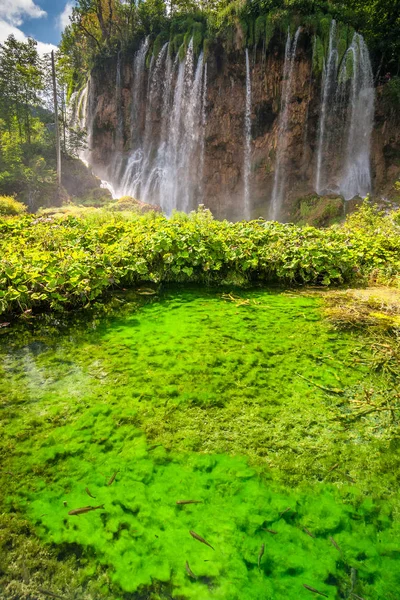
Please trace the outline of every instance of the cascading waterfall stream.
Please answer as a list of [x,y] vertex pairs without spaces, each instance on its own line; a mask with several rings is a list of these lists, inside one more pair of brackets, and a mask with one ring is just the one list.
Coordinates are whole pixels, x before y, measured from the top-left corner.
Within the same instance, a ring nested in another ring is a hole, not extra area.
[[146,114],[141,171],[140,177],[133,189],[133,196],[145,199],[151,194],[153,179],[155,174],[152,168],[152,158],[154,138],[153,133],[153,114],[157,109],[159,96],[161,92],[162,84],[160,75],[164,66],[169,44],[167,42],[163,47],[156,61],[152,60],[150,67],[148,94],[147,93],[148,100],[146,106]]
[[[91,155],[93,148],[93,129],[95,109],[95,101],[93,81],[90,78],[86,84],[79,92],[75,92],[71,97],[67,107],[67,121],[68,125],[67,134],[70,138],[69,143],[74,144],[75,140],[73,138],[78,135],[81,139],[82,132],[86,131],[86,146],[80,149],[78,153],[79,157],[86,166],[90,169]],[[111,183],[108,181],[101,179],[100,187],[108,190],[111,194],[113,198],[116,198],[115,191]]]
[[135,137],[140,130],[140,102],[143,96],[144,85],[145,81],[145,68],[146,58],[149,47],[149,37],[146,37],[135,56],[133,63],[133,82],[132,93],[131,116],[131,142],[135,142]]
[[93,108],[93,99],[91,100],[91,90],[92,88],[90,78],[84,87],[69,101],[72,108],[70,115],[70,127],[77,132],[81,132],[86,131],[86,146],[80,150],[78,154],[80,159],[87,165],[90,161],[90,154],[93,141],[93,116],[92,112]]
[[177,57],[174,67],[178,69],[178,73],[175,85],[172,110],[170,114],[169,124],[167,126],[167,138],[165,141],[165,152],[161,158],[160,169],[161,169],[160,196],[163,200],[163,206],[169,215],[176,206],[176,191],[178,183],[177,179],[179,163],[178,157],[182,107],[184,88],[185,62],[180,63]]
[[319,123],[318,138],[317,168],[316,171],[316,190],[319,195],[321,192],[321,181],[324,181],[323,166],[323,157],[327,146],[329,141],[325,139],[326,135],[326,123],[328,107],[328,101],[331,97],[335,82],[338,59],[338,53],[333,41],[336,34],[336,22],[332,19],[329,39],[328,56],[326,66],[323,73],[322,98]]
[[250,217],[250,187],[251,165],[251,85],[251,76],[249,54],[247,47],[246,49],[246,92],[245,115],[245,120],[244,135],[245,139],[244,148],[244,218],[249,219]]
[[[204,168],[206,156],[207,97],[208,93],[207,68],[203,53],[197,56],[191,39],[184,59],[172,58],[169,43],[164,44],[158,55],[149,57],[150,43],[146,37],[135,56],[131,68],[131,101],[128,106],[124,78],[129,71],[122,53],[118,53],[114,83],[115,113],[114,147],[108,166],[102,169],[94,164],[94,171],[110,183],[104,183],[116,197],[128,195],[143,201],[160,205],[167,215],[176,209],[188,212],[204,201]],[[362,36],[355,33],[350,47],[343,46],[343,29],[332,19],[321,87],[319,122],[316,139],[308,141],[312,132],[306,115],[301,143],[303,170],[309,172],[311,151],[315,142],[314,185],[319,194],[331,193],[340,194],[347,200],[357,195],[365,196],[371,189],[370,146],[374,112],[374,90],[372,72],[368,51]],[[276,160],[272,195],[269,210],[269,218],[280,219],[287,191],[287,181],[291,181],[292,171],[298,162],[292,157],[294,125],[298,126],[303,111],[295,110],[293,101],[297,74],[297,51],[300,27],[293,37],[288,30],[283,68],[281,107],[277,128]],[[102,114],[97,105],[98,81],[90,77],[85,87],[70,100],[69,117],[77,131],[85,129],[87,133],[86,149],[80,152],[80,157],[90,165],[99,158],[94,138],[95,122]],[[249,49],[245,50],[246,77],[243,137],[242,172],[243,176],[237,190],[242,197],[242,218],[251,218],[251,192],[260,183],[252,181],[251,165],[252,153],[252,110],[258,99],[253,87]],[[127,109],[132,120],[126,132]],[[312,83],[310,78],[308,99],[312,98]]]
[[205,156],[205,133],[207,118],[207,75],[208,71],[207,62],[204,65],[203,87],[202,96],[202,112],[201,121],[200,144],[200,160],[199,179],[201,187],[201,194],[204,200],[204,193],[202,187],[204,174]]
[[194,208],[194,198],[198,193],[198,187],[201,183],[200,179],[201,171],[200,167],[193,182],[193,188],[191,184],[191,162],[194,158],[198,148],[199,156],[199,162],[201,166],[202,143],[201,139],[203,131],[202,122],[202,111],[201,107],[202,101],[203,73],[203,54],[201,53],[199,57],[193,80],[193,65],[188,72],[187,87],[186,91],[188,95],[188,109],[185,116],[185,135],[186,139],[182,149],[183,153],[182,169],[183,185],[184,195],[182,199],[182,208],[187,211]]
[[371,190],[370,153],[371,137],[373,128],[375,95],[373,76],[368,50],[362,36],[355,33],[352,44],[347,53],[352,57],[353,73],[351,88],[351,107],[349,113],[349,121],[346,160],[343,176],[340,181],[340,191],[346,201],[358,195],[364,198]]
[[286,43],[283,82],[282,99],[278,127],[278,142],[274,181],[270,212],[270,219],[275,220],[279,217],[283,200],[284,200],[286,167],[285,152],[287,148],[287,137],[289,129],[289,106],[292,94],[294,79],[294,68],[297,46],[301,28],[298,28],[292,41],[289,29]]
[[[189,211],[194,208],[203,200],[202,177],[204,166],[207,86],[206,77],[207,72],[202,52],[195,63],[193,39],[188,46],[185,59],[181,63],[177,57],[173,63],[169,54],[169,43],[165,44],[156,59],[152,57],[146,81],[145,65],[148,40],[145,39],[134,60],[134,75],[132,103],[138,105],[132,107],[131,112],[137,120],[131,128],[131,150],[128,156],[119,155],[113,162],[108,175],[109,179],[116,184],[118,195],[130,195],[143,201],[159,204],[168,215],[175,209]],[[146,97],[145,104],[137,89],[142,90]],[[162,115],[159,121],[154,117],[158,114]]]
[[122,70],[121,51],[119,51],[117,61],[116,86],[116,96],[117,116],[117,120],[115,140],[115,145],[118,150],[123,150],[123,134],[124,126],[123,122],[122,99]]
[[324,68],[318,136],[315,189],[319,195],[331,193],[340,194],[346,201],[356,196],[366,196],[371,190],[370,157],[370,146],[374,115],[374,105],[375,95],[372,70],[367,47],[361,35],[355,33],[350,47],[339,62],[337,28],[334,19],[331,24],[327,60]]

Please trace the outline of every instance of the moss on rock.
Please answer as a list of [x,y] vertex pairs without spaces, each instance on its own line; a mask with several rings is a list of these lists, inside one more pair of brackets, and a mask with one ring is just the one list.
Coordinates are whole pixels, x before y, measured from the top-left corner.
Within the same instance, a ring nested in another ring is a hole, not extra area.
[[299,225],[307,225],[317,227],[328,227],[333,224],[341,222],[345,216],[345,210],[344,201],[341,197],[335,196],[326,196],[310,195],[298,199],[293,206],[290,218],[294,222]]

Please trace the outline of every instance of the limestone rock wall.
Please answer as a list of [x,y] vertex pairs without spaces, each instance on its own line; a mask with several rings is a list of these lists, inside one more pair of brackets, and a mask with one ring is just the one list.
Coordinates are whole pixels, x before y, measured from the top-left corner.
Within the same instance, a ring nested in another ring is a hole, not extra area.
[[[238,219],[242,217],[244,186],[243,178],[246,75],[245,55],[243,51],[226,52],[217,47],[208,60],[207,121],[205,134],[204,203],[219,218]],[[272,46],[267,56],[251,51],[252,81],[252,155],[251,192],[253,217],[267,217],[273,185],[276,154],[279,134],[278,125],[283,69],[283,43]],[[320,101],[320,79],[312,74],[310,45],[306,38],[298,47],[296,59],[296,75],[289,110],[289,127],[285,144],[285,173],[287,194],[282,213],[283,220],[291,217],[294,201],[299,197],[314,193],[316,155]],[[129,153],[132,125],[133,57],[123,57],[120,107],[117,101],[116,77],[117,59],[110,59],[92,72],[92,91],[93,113],[92,161],[99,175],[104,176],[115,155],[115,149]],[[381,90],[377,89],[376,115],[371,154],[374,196],[390,195],[394,179],[400,178],[400,120],[384,106]],[[153,132],[159,127],[160,111],[156,106],[151,117],[153,121]],[[123,138],[118,139],[117,132],[118,115],[123,115]],[[143,93],[143,104],[136,117],[143,121],[145,117],[145,93]]]

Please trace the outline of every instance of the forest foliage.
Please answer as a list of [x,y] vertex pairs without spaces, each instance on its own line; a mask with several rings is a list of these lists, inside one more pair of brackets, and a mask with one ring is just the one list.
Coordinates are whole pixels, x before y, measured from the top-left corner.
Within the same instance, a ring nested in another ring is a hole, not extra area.
[[[36,40],[28,38],[26,42],[21,42],[11,35],[0,47],[0,195],[14,195],[32,210],[39,206],[52,205],[57,201],[57,195],[55,141],[55,126],[53,108],[53,91],[51,73],[50,56],[39,57]],[[57,73],[59,113],[59,122],[63,154],[75,155],[82,143],[82,137],[72,135],[68,122],[66,106],[66,90],[62,62],[58,64]]]
[[323,230],[260,220],[235,223],[214,220],[208,210],[202,209],[189,215],[177,214],[170,219],[154,212],[143,216],[124,213],[90,212],[83,216],[37,217],[32,215],[0,218],[0,315],[49,308],[58,309],[87,306],[108,290],[133,287],[143,282],[185,282],[244,285],[255,282],[309,285],[313,284],[334,285],[345,283],[359,284],[368,281],[390,282],[400,274],[400,213],[385,216],[366,204],[361,211],[350,217],[344,225]]
[[170,51],[183,54],[191,38],[198,52],[202,47],[206,53],[212,43],[217,42],[229,49],[240,40],[244,46],[267,48],[274,36],[287,34],[287,30],[300,26],[319,39],[320,52],[327,47],[330,23],[332,17],[341,23],[343,39],[348,46],[351,42],[352,33],[356,30],[364,35],[371,51],[378,72],[389,68],[394,75],[399,71],[400,41],[400,7],[390,1],[332,0],[143,0],[138,3],[133,0],[78,0],[69,25],[64,32],[61,44],[62,61],[69,78],[69,91],[81,87],[84,75],[98,60],[121,49],[128,53],[133,52],[145,36],[150,36],[154,54],[158,53],[163,43],[170,40]]

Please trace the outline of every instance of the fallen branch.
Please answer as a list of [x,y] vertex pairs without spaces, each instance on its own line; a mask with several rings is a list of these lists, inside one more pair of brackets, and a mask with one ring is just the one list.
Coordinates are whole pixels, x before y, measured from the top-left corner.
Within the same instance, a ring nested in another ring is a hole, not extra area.
[[330,393],[338,395],[342,395],[345,393],[343,389],[337,388],[331,388],[325,387],[321,385],[310,380],[298,373],[296,373],[297,376],[314,386],[328,393]]

